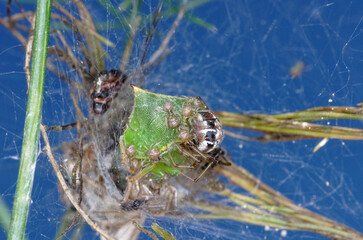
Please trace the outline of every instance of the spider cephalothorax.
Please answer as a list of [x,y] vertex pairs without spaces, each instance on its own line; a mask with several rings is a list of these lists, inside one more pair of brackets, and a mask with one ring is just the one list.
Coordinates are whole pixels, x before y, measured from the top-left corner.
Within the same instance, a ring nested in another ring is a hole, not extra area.
[[126,81],[127,77],[122,71],[113,69],[112,70],[104,71],[100,72],[95,83],[95,85],[91,93],[92,106],[91,107],[93,114],[98,115],[102,115],[107,111],[110,106],[112,100],[117,96],[122,84]]

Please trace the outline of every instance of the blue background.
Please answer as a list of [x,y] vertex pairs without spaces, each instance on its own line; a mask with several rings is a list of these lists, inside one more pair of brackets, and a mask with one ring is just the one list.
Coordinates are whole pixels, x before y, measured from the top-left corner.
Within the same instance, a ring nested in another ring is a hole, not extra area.
[[[363,100],[363,1],[352,1],[238,1],[214,1],[194,10],[193,14],[215,25],[218,31],[211,32],[184,19],[171,43],[171,53],[163,63],[147,77],[144,88],[164,94],[201,96],[212,109],[239,112],[275,114],[321,106],[354,106]],[[316,153],[311,152],[320,140],[308,140],[278,143],[267,143],[247,142],[226,137],[223,143],[232,156],[233,161],[243,166],[266,183],[300,205],[362,232],[363,228],[362,145],[361,141],[331,140]],[[22,47],[6,28],[0,27],[1,34],[0,65],[0,95],[1,99],[0,138],[0,193],[10,206],[14,195],[20,154],[26,102],[26,82],[23,68],[24,54]],[[27,230],[28,239],[52,239],[64,209],[57,193],[55,176],[46,158],[41,152],[37,167]],[[227,221],[199,223],[181,221],[176,224],[163,220],[162,225],[174,233],[178,238],[233,239],[282,239],[278,231]],[[48,72],[45,90],[43,121],[47,125],[62,124],[74,121],[74,115],[66,86]],[[117,44],[115,49],[106,48],[111,57],[107,64],[108,68],[117,68],[124,37],[121,30],[108,30],[103,34]],[[287,239],[326,239],[313,233],[288,231]],[[306,69],[300,78],[292,79],[288,70],[298,61],[304,62]],[[339,125],[362,128],[362,121],[329,121],[330,125]],[[118,21],[112,14],[100,17],[98,8],[92,8],[95,17],[101,20]],[[167,31],[173,19],[164,19],[158,26],[161,33]],[[54,135],[53,145],[72,137],[64,133],[61,137]],[[0,4],[0,16],[5,17],[5,3]],[[161,39],[155,38],[151,51],[155,50]],[[24,4],[26,10],[35,9],[33,5]],[[247,131],[239,131],[247,135],[254,134]],[[0,230],[0,240],[6,237]]]

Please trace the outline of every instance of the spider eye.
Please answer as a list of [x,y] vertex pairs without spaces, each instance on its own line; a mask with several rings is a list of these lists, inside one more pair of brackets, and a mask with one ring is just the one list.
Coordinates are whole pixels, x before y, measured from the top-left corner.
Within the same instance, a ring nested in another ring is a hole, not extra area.
[[97,98],[101,98],[106,100],[108,98],[112,95],[112,90],[110,89],[107,89],[103,90],[99,92],[93,92],[91,95],[91,99],[94,100]]
[[94,114],[99,115],[100,115],[104,114],[107,110],[109,106],[106,104],[95,102],[94,101],[92,107]]
[[106,90],[102,90],[97,97],[100,97],[105,99],[109,98],[112,94],[113,90],[112,92],[112,89],[104,89]]

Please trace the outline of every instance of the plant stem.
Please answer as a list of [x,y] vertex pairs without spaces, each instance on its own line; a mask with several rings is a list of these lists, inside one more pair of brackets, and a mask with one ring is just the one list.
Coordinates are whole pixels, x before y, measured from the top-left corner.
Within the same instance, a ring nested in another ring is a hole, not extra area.
[[37,5],[36,23],[35,27],[31,75],[31,77],[25,122],[23,143],[18,177],[16,190],[8,236],[8,240],[23,239],[24,235],[31,195],[37,156],[39,136],[39,129],[43,99],[44,81],[45,76],[49,29],[51,6],[51,0],[38,0]]

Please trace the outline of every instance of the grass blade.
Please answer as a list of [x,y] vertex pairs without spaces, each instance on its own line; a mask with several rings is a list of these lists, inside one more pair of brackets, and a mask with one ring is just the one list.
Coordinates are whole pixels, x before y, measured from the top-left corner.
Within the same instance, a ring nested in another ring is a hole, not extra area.
[[0,196],[0,224],[5,231],[7,232],[9,228],[10,222],[10,213],[5,201]]
[[37,5],[36,23],[35,27],[31,76],[24,131],[22,150],[19,171],[16,190],[8,236],[8,240],[17,239],[23,239],[24,235],[31,195],[36,164],[37,150],[39,138],[39,127],[40,123],[43,98],[44,83],[46,64],[48,41],[51,6],[51,0],[38,0]]

